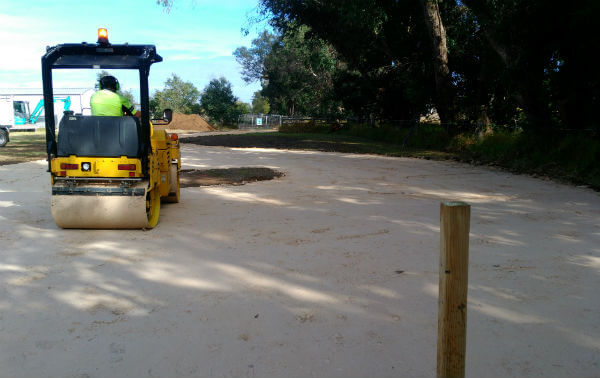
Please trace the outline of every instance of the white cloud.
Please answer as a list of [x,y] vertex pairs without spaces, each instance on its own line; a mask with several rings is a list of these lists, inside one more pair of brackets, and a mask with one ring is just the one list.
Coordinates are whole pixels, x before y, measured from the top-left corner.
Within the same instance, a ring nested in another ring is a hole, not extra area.
[[29,70],[40,70],[40,60],[45,51],[46,46],[55,44],[60,40],[68,37],[64,32],[56,31],[46,22],[42,20],[25,17],[0,14],[0,24],[2,28],[0,31],[0,46],[2,46],[2,59],[0,59],[0,70],[5,71],[5,70],[21,72]]

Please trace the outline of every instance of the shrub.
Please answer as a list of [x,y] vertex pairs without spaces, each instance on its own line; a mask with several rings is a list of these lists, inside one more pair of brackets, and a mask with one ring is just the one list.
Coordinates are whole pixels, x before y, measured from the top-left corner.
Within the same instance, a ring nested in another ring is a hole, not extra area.
[[500,162],[509,160],[513,160],[518,157],[520,144],[520,133],[501,131],[497,131],[495,132],[484,136],[475,143],[470,145],[467,150],[472,153],[487,161],[493,161]]
[[477,138],[475,135],[467,133],[461,133],[454,136],[450,141],[447,148],[450,151],[459,153],[467,151],[475,144],[477,143]]
[[313,120],[309,121],[303,121],[291,123],[282,124],[279,128],[279,132],[286,133],[327,133],[331,131],[333,127],[329,124],[323,123],[318,123]]

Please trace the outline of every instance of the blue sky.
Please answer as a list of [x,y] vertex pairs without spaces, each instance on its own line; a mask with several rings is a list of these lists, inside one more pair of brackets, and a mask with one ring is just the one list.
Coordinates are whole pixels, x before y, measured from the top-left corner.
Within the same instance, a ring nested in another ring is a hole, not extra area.
[[[165,80],[174,73],[202,90],[210,80],[224,76],[232,83],[234,94],[243,101],[250,102],[253,93],[261,88],[258,83],[248,85],[241,79],[240,68],[231,53],[239,46],[250,46],[252,39],[256,37],[259,26],[254,25],[249,36],[242,35],[241,28],[248,26],[248,17],[256,14],[257,0],[176,0],[169,14],[153,0],[101,0],[97,1],[81,0],[1,0],[0,5],[0,45],[2,52],[0,63],[0,87],[24,87],[41,88],[41,76],[40,59],[48,45],[63,43],[96,42],[98,26],[108,28],[110,43],[155,44],[164,61],[152,66],[150,76],[150,91],[163,88]],[[54,70],[54,87],[93,87],[95,74],[90,70]],[[112,71],[118,78],[123,88],[137,91],[138,77],[135,71]]]

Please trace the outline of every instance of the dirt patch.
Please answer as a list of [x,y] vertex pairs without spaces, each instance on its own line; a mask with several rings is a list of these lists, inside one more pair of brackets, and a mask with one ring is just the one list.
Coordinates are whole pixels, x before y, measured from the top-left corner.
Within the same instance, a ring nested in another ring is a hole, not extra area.
[[201,170],[191,169],[186,169],[181,171],[180,182],[181,187],[192,187],[218,185],[242,185],[251,182],[270,180],[284,176],[283,173],[269,168],[261,167],[242,167],[240,168],[218,169]]
[[216,131],[216,129],[200,116],[196,114],[188,114],[174,113],[172,120],[168,125],[156,125],[155,128],[158,129],[182,130],[203,131]]

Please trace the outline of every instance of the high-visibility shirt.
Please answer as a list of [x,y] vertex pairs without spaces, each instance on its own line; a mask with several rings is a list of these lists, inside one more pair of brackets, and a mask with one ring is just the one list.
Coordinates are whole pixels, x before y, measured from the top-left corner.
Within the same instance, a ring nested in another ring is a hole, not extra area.
[[106,89],[102,89],[93,94],[90,100],[91,112],[93,116],[123,116],[124,112],[128,111],[134,116],[136,112],[135,108],[127,98],[119,94]]

